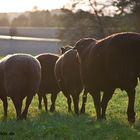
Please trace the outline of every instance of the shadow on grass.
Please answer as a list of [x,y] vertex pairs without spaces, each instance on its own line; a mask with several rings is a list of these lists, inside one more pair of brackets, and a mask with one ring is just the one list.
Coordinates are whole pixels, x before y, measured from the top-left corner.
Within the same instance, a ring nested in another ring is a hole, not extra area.
[[[57,112],[53,113],[47,113],[42,111],[36,117],[32,118],[22,121],[17,121],[14,119],[0,122],[0,132],[5,132],[8,134],[6,135],[0,135],[0,139],[9,139],[20,140],[24,139],[29,140],[41,140],[45,139],[50,140],[126,140],[124,139],[131,140],[139,140],[140,136],[140,122],[138,122],[132,127],[129,126],[129,124],[122,121],[118,120],[115,118],[111,118],[110,120],[102,121],[96,121],[93,117],[88,114],[78,115],[80,116],[74,115],[71,113],[62,113]],[[10,131],[14,133],[14,135],[9,135]]]

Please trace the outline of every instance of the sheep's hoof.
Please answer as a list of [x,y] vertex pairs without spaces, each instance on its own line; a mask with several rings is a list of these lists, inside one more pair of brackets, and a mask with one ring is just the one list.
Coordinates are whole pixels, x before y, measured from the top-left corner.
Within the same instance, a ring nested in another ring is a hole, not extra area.
[[27,117],[26,116],[22,114],[22,116],[21,114],[18,118],[17,116],[17,120],[26,120]]
[[52,106],[50,109],[50,112],[54,112],[55,110],[54,106],[53,108]]
[[38,109],[41,110],[42,110],[42,106],[39,106]]
[[81,109],[80,112],[80,114],[84,114],[85,113],[85,109]]
[[69,111],[67,112],[72,113],[72,110],[70,109],[67,110]]
[[102,121],[106,120],[106,117],[104,116],[105,117],[101,116],[99,117],[97,117],[97,121]]
[[134,124],[135,122],[135,112],[131,113],[129,113],[128,116],[128,121],[130,125]]
[[134,119],[130,119],[128,120],[131,127],[135,122],[135,117]]
[[17,121],[21,121],[22,119],[19,117],[16,118]]
[[75,115],[79,116],[79,111],[77,111],[76,110]]

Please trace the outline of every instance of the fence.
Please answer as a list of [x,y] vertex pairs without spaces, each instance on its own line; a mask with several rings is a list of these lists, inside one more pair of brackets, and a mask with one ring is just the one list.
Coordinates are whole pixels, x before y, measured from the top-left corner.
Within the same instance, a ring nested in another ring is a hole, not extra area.
[[52,53],[59,53],[59,50],[61,46],[61,39],[60,41],[57,37],[60,30],[59,28],[40,28],[24,27],[20,27],[16,28],[16,36],[11,38],[9,35],[10,27],[0,27],[0,54],[3,55],[11,54],[16,53],[27,53],[36,55],[42,53],[47,53],[45,52]]

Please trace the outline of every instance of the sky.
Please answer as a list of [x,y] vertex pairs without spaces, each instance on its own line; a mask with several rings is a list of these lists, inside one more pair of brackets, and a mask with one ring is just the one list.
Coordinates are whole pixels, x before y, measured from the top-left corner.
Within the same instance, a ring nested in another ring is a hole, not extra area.
[[[36,6],[38,9],[39,10],[44,10],[42,9],[47,10],[47,9],[49,10],[62,8],[65,5],[69,6],[68,5],[68,3],[71,1],[69,0],[0,0],[0,13],[11,12],[21,12],[30,11],[34,9],[32,8]],[[82,9],[88,11],[90,11],[90,9],[86,4],[84,5],[80,5],[76,8],[78,9]],[[110,8],[107,8],[107,10],[104,10],[107,15],[108,15],[113,12],[110,11],[113,11],[110,6]],[[105,3],[110,0],[96,0],[96,1]],[[86,0],[85,1],[86,3]]]
[[46,9],[50,10],[60,8],[64,7],[62,6],[64,5],[69,1],[67,0],[0,0],[0,12],[21,12],[30,11],[34,8],[33,7],[37,6],[39,10],[40,9]]

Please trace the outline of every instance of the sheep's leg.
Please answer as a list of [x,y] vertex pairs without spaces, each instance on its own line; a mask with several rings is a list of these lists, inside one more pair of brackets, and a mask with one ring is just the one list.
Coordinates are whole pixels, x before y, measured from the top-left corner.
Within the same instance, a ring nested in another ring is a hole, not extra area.
[[47,98],[45,94],[43,94],[43,98],[45,107],[46,112],[48,112],[48,107]]
[[26,104],[24,109],[20,117],[21,121],[23,119],[26,119],[28,111],[29,106],[31,103],[33,96],[27,96],[26,100]]
[[7,111],[8,107],[7,98],[8,97],[4,96],[2,97],[1,98],[1,99],[3,103],[4,113],[4,118],[7,118]]
[[80,112],[81,113],[85,113],[85,107],[87,100],[87,91],[85,89],[84,92],[82,96],[82,106]]
[[38,97],[39,102],[38,109],[41,110],[42,108],[42,95],[39,94]]
[[100,118],[101,120],[101,102],[100,104],[101,97],[100,92],[95,92],[95,94],[92,94],[92,96],[94,103],[95,109],[96,111],[98,121]]
[[55,102],[57,97],[57,93],[52,93],[51,96],[51,101],[52,103],[50,108],[50,112],[54,112],[55,110]]
[[72,112],[71,105],[71,99],[70,95],[63,92],[65,97],[67,98],[68,110],[68,112]]
[[127,114],[129,123],[132,124],[135,122],[135,113],[134,109],[135,99],[135,89],[136,88],[127,90],[128,98],[128,103]]
[[62,91],[64,95],[67,99],[68,108],[68,112],[72,112],[71,105],[71,100],[70,93],[69,95],[65,87],[63,82],[62,81],[58,81],[59,86]]
[[16,116],[17,120],[20,119],[21,112],[22,104],[22,100],[18,98],[12,98],[12,100],[16,110]]
[[77,96],[77,93],[74,93],[74,95],[72,95],[74,106],[74,110],[76,114],[79,114],[79,104],[78,106],[79,102],[79,93]]
[[114,91],[107,91],[105,92],[104,92],[101,104],[102,114],[101,115],[102,119],[106,119],[106,111],[108,103],[112,96]]
[[72,112],[71,105],[71,98],[69,94],[67,97],[68,108],[68,112]]

